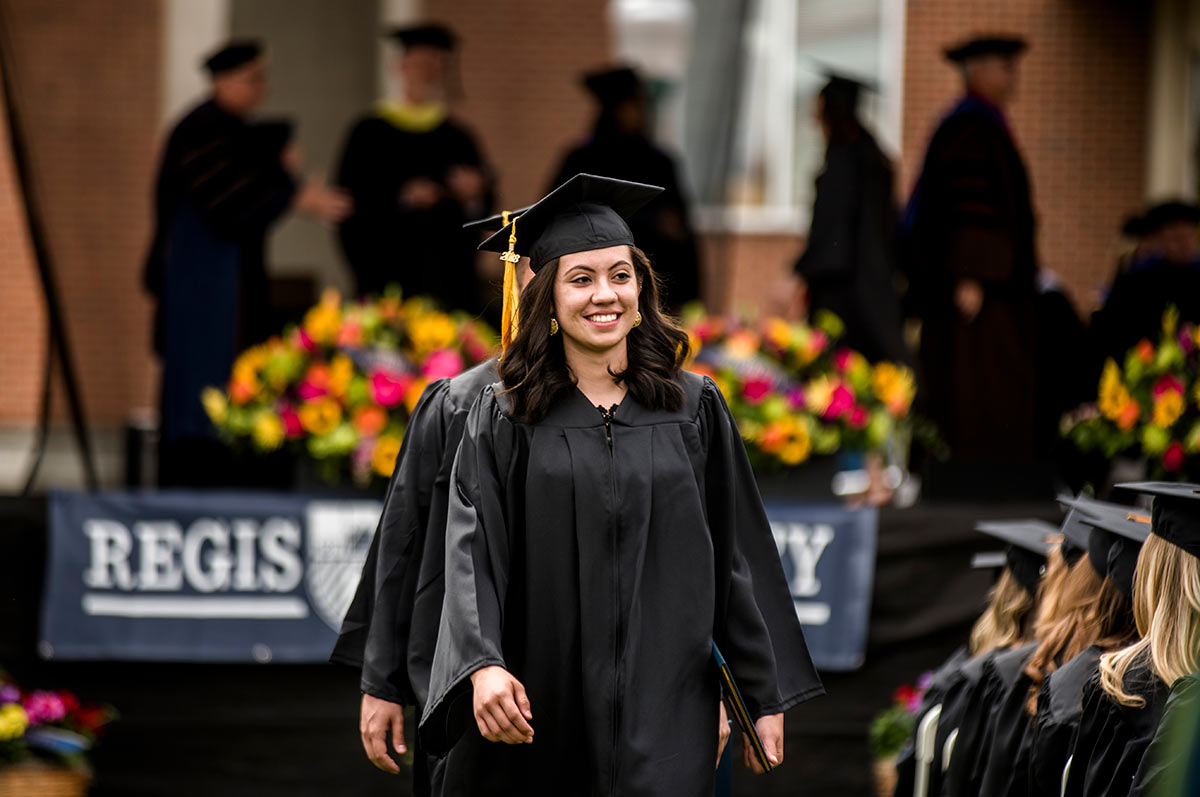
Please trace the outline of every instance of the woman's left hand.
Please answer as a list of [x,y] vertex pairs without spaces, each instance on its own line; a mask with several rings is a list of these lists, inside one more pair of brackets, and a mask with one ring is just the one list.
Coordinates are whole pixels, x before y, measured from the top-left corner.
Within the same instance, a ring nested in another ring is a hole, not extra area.
[[[761,740],[767,756],[773,766],[779,766],[783,761],[783,735],[784,725],[782,713],[760,717],[755,723],[755,727]],[[743,733],[744,751],[744,764],[756,774],[762,774],[766,771],[761,764],[753,751],[753,747],[748,737]]]
[[719,767],[722,756],[727,745],[731,734],[731,724],[728,718],[724,702],[719,700],[718,744],[716,759],[716,767]]

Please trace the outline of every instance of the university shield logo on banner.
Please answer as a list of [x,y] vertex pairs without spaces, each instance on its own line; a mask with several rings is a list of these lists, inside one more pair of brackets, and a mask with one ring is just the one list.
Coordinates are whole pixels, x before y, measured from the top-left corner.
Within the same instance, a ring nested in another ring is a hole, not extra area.
[[317,501],[309,504],[306,511],[307,551],[306,585],[311,605],[320,618],[333,630],[338,630],[353,598],[367,553],[382,510],[378,501]]

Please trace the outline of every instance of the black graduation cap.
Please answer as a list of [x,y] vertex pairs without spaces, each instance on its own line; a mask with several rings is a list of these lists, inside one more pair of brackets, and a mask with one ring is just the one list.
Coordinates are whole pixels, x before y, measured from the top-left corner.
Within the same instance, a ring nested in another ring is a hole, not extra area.
[[1085,522],[1084,512],[1080,509],[1071,507],[1059,528],[1064,537],[1060,547],[1061,553],[1069,565],[1073,565],[1086,552],[1088,543],[1089,529]]
[[1200,557],[1200,485],[1188,483],[1158,482],[1119,483],[1116,487],[1154,496],[1151,513],[1152,532],[1194,556]]
[[1059,528],[1040,520],[985,521],[976,524],[975,529],[1007,543],[1005,554],[1008,568],[1013,575],[1030,593],[1035,592],[1041,575],[1044,571],[1046,558],[1052,546],[1051,538],[1059,533]]
[[1200,208],[1193,204],[1178,200],[1173,200],[1158,204],[1148,209],[1143,218],[1143,235],[1156,232],[1166,226],[1175,223],[1200,224]]
[[487,217],[467,222],[462,225],[463,229],[474,230],[484,230],[489,232],[489,234],[505,226],[504,222],[506,218],[518,217],[526,212],[532,206],[527,206],[520,209],[497,214]]
[[213,76],[238,68],[260,57],[265,49],[259,40],[239,40],[229,42],[209,55],[203,62],[204,68]]
[[502,229],[480,243],[479,250],[504,253],[508,251],[514,226],[517,240],[512,248],[516,255],[529,255],[531,269],[536,272],[548,262],[563,255],[620,245],[635,245],[634,238],[625,220],[663,191],[662,187],[587,174],[577,174],[555,189]]
[[1126,237],[1131,238],[1142,238],[1150,232],[1148,227],[1146,218],[1144,214],[1133,214],[1126,218],[1121,228],[1121,234]]
[[1123,516],[1106,515],[1099,517],[1086,517],[1084,521],[1092,527],[1088,548],[1089,561],[1097,572],[1108,576],[1125,595],[1132,595],[1133,577],[1142,544],[1151,532],[1150,521],[1135,508],[1127,508]]
[[438,23],[422,23],[422,24],[398,27],[391,29],[386,36],[404,47],[424,45],[447,51],[453,51],[457,44],[457,37],[451,29]]
[[629,65],[587,72],[582,78],[582,84],[604,107],[612,106],[634,97],[643,91],[643,80],[639,73]]
[[1027,42],[1021,37],[1009,35],[989,35],[974,37],[955,46],[947,48],[943,53],[948,60],[958,63],[962,63],[973,58],[989,55],[1014,56],[1024,51],[1028,46]]

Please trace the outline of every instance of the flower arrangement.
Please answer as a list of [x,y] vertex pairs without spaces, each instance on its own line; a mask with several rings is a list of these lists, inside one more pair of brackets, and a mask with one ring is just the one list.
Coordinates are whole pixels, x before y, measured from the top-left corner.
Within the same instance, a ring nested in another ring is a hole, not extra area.
[[1164,313],[1161,338],[1156,344],[1145,338],[1127,352],[1120,363],[1111,358],[1105,362],[1099,383],[1097,401],[1079,408],[1064,418],[1062,432],[1083,452],[1100,452],[1106,458],[1122,455],[1143,455],[1150,464],[1153,479],[1183,479],[1196,474],[1200,459],[1200,330],[1192,323],[1179,323],[1177,310],[1172,306]]
[[321,476],[334,483],[348,475],[357,486],[368,486],[391,477],[407,421],[425,387],[434,380],[455,375],[492,356],[498,337],[485,323],[463,313],[444,313],[425,298],[403,299],[397,290],[389,290],[382,297],[344,303],[337,291],[330,290],[308,311],[300,324],[238,355],[226,388],[209,387],[201,397],[208,415],[228,443],[266,453],[290,446],[304,452],[318,464]]
[[756,471],[766,471],[801,465],[814,454],[832,454],[845,447],[871,452],[885,449],[897,431],[907,431],[911,424],[910,411],[915,392],[914,374],[908,367],[890,362],[869,363],[861,354],[837,343],[845,331],[841,320],[827,311],[816,314],[811,325],[769,318],[753,323],[692,312],[684,314],[692,349],[689,370],[711,376],[721,390],[738,425]]
[[925,693],[932,679],[932,672],[926,672],[920,677],[915,685],[902,685],[893,692],[893,702],[887,709],[875,716],[869,728],[869,740],[874,757],[878,760],[894,758],[898,754],[915,731],[916,719],[919,713]]
[[34,759],[77,770],[87,771],[87,754],[93,747],[107,725],[117,717],[111,706],[82,704],[73,693],[62,690],[24,691],[8,675],[0,671],[0,767]]

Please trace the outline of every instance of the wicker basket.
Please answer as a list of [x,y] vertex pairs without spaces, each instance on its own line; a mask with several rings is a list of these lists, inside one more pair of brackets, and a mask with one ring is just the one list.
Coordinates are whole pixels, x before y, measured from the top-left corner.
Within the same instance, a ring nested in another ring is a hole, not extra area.
[[38,765],[23,765],[0,769],[0,797],[85,797],[90,783],[90,777],[85,773],[67,769]]
[[892,797],[897,782],[896,757],[892,756],[884,759],[878,759],[873,762],[873,771],[876,793],[880,797]]

